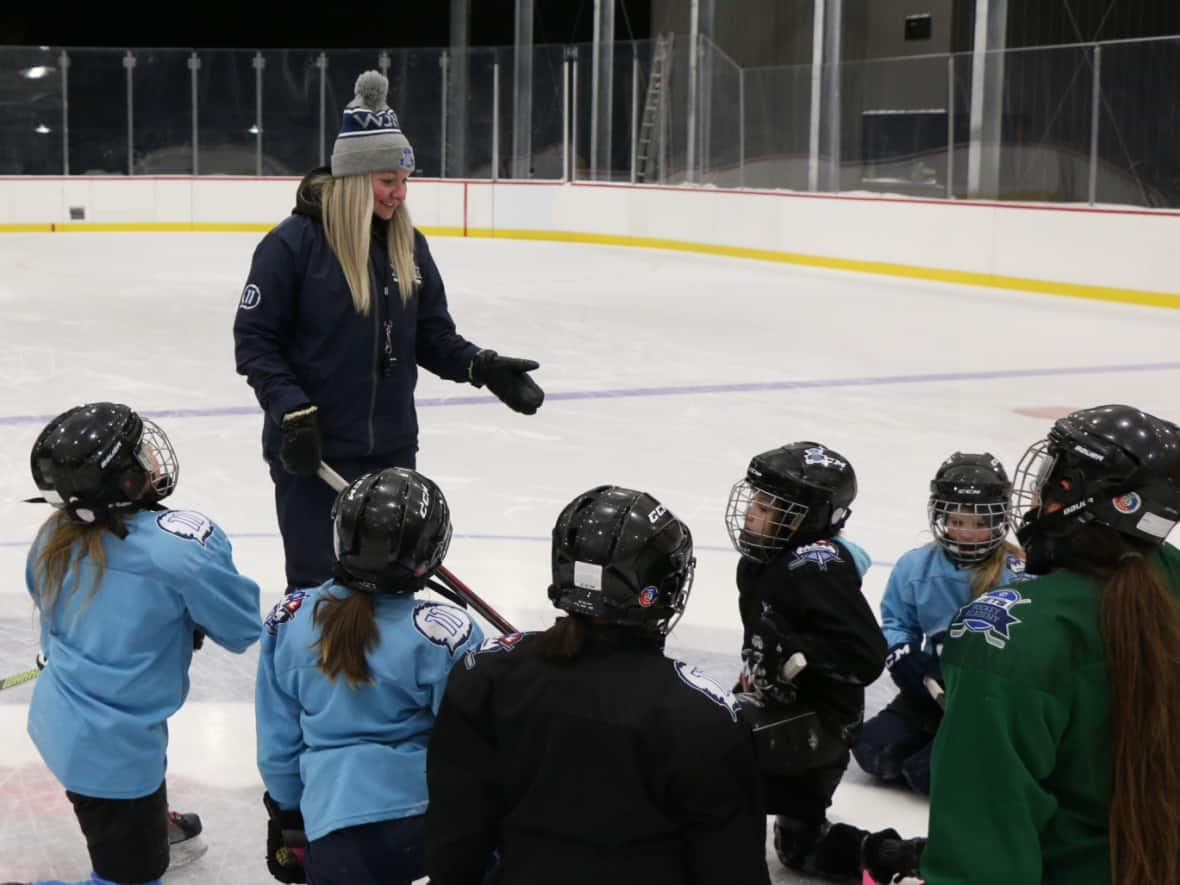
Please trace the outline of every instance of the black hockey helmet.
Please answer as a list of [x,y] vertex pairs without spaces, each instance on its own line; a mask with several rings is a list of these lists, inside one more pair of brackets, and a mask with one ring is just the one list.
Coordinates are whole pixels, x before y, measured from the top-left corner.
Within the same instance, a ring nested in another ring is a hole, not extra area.
[[1111,404],[1077,411],[1056,421],[1047,437],[1030,446],[1017,466],[1012,497],[1012,512],[1022,518],[1017,536],[1028,554],[1030,572],[1038,575],[1052,568],[1063,553],[1057,542],[1088,523],[1109,527],[1129,537],[1153,544],[1161,544],[1180,518],[1180,430],[1176,425],[1127,405]]
[[552,538],[552,583],[548,596],[557,608],[576,614],[601,618],[616,624],[641,627],[664,636],[671,631],[687,604],[695,567],[692,537],[688,527],[648,493],[605,484],[579,495],[564,508],[554,526]]
[[1010,499],[1012,486],[1000,461],[989,453],[976,454],[956,452],[943,462],[930,484],[928,507],[929,524],[934,537],[952,560],[960,564],[978,563],[988,558],[1003,542],[1009,530]]
[[89,523],[102,520],[107,511],[152,505],[171,494],[177,483],[179,471],[176,455],[165,433],[150,420],[143,419],[128,406],[116,403],[98,402],[75,407],[57,416],[41,431],[32,449],[30,459],[32,476],[45,501],[67,512],[74,521]]
[[799,441],[756,455],[751,460],[745,477],[734,485],[730,493],[726,514],[727,527],[733,544],[742,555],[757,561],[767,562],[788,544],[822,537],[840,531],[850,514],[850,506],[857,494],[857,484],[854,470],[848,460],[833,450],[813,441]]
[[413,470],[405,468],[388,468],[359,477],[340,492],[333,505],[331,515],[337,579],[347,586],[360,590],[396,594],[419,591],[442,562],[449,546],[452,530],[448,504],[440,489],[432,480]]

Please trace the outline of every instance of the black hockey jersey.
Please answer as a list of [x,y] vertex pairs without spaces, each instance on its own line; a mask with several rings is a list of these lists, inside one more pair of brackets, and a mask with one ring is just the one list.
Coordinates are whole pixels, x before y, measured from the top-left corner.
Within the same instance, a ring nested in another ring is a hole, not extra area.
[[795,680],[797,705],[814,711],[827,728],[850,744],[863,717],[864,689],[882,674],[887,650],[881,629],[861,590],[861,575],[870,562],[867,553],[840,537],[807,542],[785,549],[767,564],[743,558],[736,569],[740,611],[744,629],[743,658],[751,651],[751,636],[759,630],[761,618],[770,609],[780,622],[789,626],[791,636],[809,664]]
[[769,882],[765,858],[765,822],[754,750],[748,729],[740,722],[734,697],[692,666],[664,657],[661,639],[618,627],[593,627],[581,656],[570,662],[546,660],[530,649],[539,634],[516,634],[489,640],[454,666],[430,742],[428,757],[427,867],[433,885],[479,885],[496,849],[500,852],[502,885],[698,885],[765,885]]

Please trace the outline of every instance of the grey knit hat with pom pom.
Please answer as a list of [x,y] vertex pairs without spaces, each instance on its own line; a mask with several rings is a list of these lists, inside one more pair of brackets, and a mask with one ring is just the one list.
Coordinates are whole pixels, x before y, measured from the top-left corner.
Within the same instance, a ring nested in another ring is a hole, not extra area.
[[401,170],[412,172],[415,164],[413,150],[408,140],[402,132],[396,114],[387,104],[388,80],[379,71],[372,70],[361,73],[356,82],[356,96],[346,107],[343,113],[343,125],[335,142],[331,158],[331,174],[335,177]]

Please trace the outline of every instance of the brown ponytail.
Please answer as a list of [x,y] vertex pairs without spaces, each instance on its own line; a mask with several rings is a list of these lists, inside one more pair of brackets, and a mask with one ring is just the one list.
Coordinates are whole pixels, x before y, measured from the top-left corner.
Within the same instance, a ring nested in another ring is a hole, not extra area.
[[[106,532],[112,530],[108,525],[100,523],[81,523],[71,520],[64,511],[57,511],[45,521],[38,533],[38,537],[45,536],[45,540],[39,551],[34,564],[34,598],[42,617],[51,621],[53,611],[63,593],[66,576],[72,571],[77,572],[83,560],[88,558],[94,565],[94,576],[84,606],[96,592],[106,567],[105,554],[102,544]],[[121,516],[112,511],[109,515],[110,520],[122,520]],[[76,580],[74,590],[79,585]]]
[[554,624],[535,638],[532,647],[533,652],[545,660],[573,661],[580,656],[586,641],[587,624],[583,616],[571,614],[557,620]]
[[1111,683],[1112,788],[1109,820],[1113,881],[1151,885],[1174,885],[1180,881],[1180,735],[1180,609],[1173,594],[1148,559],[1156,548],[1105,528],[1093,527],[1080,530],[1072,540],[1071,548],[1087,565],[1081,569],[1104,580],[1102,591],[1102,635]]
[[376,621],[374,596],[369,593],[354,590],[348,596],[340,597],[326,594],[317,602],[313,614],[313,623],[321,628],[321,634],[315,645],[318,649],[319,656],[317,664],[330,681],[335,681],[342,673],[351,688],[373,682],[365,654],[375,648],[380,639],[380,631]]

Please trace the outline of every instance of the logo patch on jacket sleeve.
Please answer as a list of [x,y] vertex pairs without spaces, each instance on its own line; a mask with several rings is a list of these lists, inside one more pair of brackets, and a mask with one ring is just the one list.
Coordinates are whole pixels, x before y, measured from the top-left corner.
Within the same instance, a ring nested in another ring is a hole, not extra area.
[[464,658],[465,669],[473,669],[476,664],[477,655],[507,653],[512,652],[526,633],[516,632],[495,637],[485,638],[478,647],[468,651]]
[[725,690],[698,667],[679,661],[674,661],[674,667],[677,674],[684,683],[710,700],[727,710],[733,721],[737,723],[738,713],[738,703],[734,695],[730,692]]
[[286,596],[274,606],[264,621],[264,625],[269,635],[276,635],[278,626],[293,619],[295,615],[301,607],[308,593],[302,590],[296,590]]
[[472,625],[468,616],[461,610],[452,606],[431,602],[423,602],[416,606],[413,613],[413,622],[416,629],[431,643],[445,647],[453,654],[471,635]]
[[1012,626],[1021,623],[1020,619],[1011,614],[1011,610],[1017,605],[1031,603],[1032,600],[1022,598],[1020,593],[1012,589],[998,589],[987,592],[961,609],[950,626],[949,632],[952,637],[958,638],[969,632],[982,634],[989,645],[1002,649],[1011,638],[1010,631]]
[[239,308],[243,310],[252,310],[258,307],[261,302],[261,290],[256,284],[250,283],[244,289],[240,297]]
[[199,513],[192,511],[170,510],[161,514],[157,519],[157,525],[164,531],[187,540],[198,541],[203,547],[214,530],[214,525],[211,520]]
[[831,542],[827,540],[820,540],[810,544],[799,547],[793,551],[794,558],[788,565],[788,570],[794,570],[810,563],[816,565],[820,571],[827,571],[828,564],[834,562],[843,562],[839,555],[839,549]]

